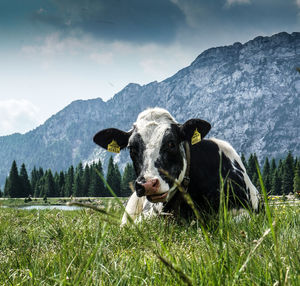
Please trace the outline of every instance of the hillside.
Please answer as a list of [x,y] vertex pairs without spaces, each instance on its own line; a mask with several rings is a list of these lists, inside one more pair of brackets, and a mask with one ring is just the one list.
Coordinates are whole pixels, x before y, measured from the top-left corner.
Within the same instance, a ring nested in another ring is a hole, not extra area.
[[[153,82],[146,85],[130,84],[108,101],[104,102],[99,98],[85,101],[81,100],[72,103],[34,130],[23,135],[17,134],[0,137],[0,185],[2,185],[13,160],[16,159],[19,166],[23,161],[30,170],[34,165],[55,170],[64,170],[72,164],[77,164],[80,160],[85,162],[100,158],[106,161],[111,154],[97,147],[92,141],[93,135],[102,128],[116,127],[128,130],[140,111],[148,107],[158,106],[166,108],[180,123],[192,117],[198,117],[209,121],[212,125],[211,136],[227,140],[240,152],[247,154],[255,152],[261,158],[266,156],[279,158],[286,155],[289,149],[296,155],[300,155],[300,75],[296,69],[300,64],[300,33],[280,33],[269,37],[258,37],[244,44],[238,43],[228,46],[209,49],[199,55],[191,65],[179,71],[174,75],[161,82]],[[116,157],[122,165],[129,159],[126,151]]]

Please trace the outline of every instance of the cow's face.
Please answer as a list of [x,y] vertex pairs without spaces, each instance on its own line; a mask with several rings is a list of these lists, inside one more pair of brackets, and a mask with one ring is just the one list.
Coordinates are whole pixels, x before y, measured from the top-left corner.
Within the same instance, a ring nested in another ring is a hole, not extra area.
[[[182,125],[178,124],[170,114],[165,110],[158,108],[146,110],[139,115],[131,131],[125,132],[112,128],[103,130],[96,134],[94,138],[94,142],[107,149],[109,144],[114,140],[121,149],[128,146],[137,177],[135,184],[135,188],[137,196],[147,196],[147,199],[152,202],[162,202],[167,201],[174,195],[175,185],[173,179],[177,179],[180,183],[184,178],[187,165],[184,145],[184,141],[191,141],[196,129],[200,133],[202,138],[207,134],[210,129],[210,123],[199,119],[191,119]],[[168,178],[161,170],[167,171],[169,175]]]

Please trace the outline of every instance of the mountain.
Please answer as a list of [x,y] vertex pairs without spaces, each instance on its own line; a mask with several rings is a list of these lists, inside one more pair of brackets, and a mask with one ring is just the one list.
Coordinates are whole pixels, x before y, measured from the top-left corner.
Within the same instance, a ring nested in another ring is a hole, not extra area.
[[[238,43],[228,46],[212,48],[201,53],[191,65],[179,71],[174,75],[161,82],[153,82],[146,85],[130,84],[108,101],[104,102],[99,98],[85,101],[81,100],[72,103],[34,130],[23,135],[17,134],[0,137],[0,186],[9,171],[12,162],[15,158],[19,166],[23,161],[30,170],[34,165],[55,170],[64,170],[72,164],[76,164],[80,161],[87,162],[100,158],[106,162],[111,154],[97,147],[92,141],[93,135],[102,128],[115,127],[129,130],[139,112],[148,107],[160,106],[168,109],[179,123],[193,117],[205,119],[213,125],[209,135],[229,141],[238,152],[247,154],[255,152],[262,159],[266,156],[279,158],[285,156],[290,149],[294,155],[300,155],[300,74],[296,68],[300,66],[300,33],[280,33],[269,37],[258,37],[244,44]],[[122,152],[115,157],[123,167],[128,158],[128,152]]]

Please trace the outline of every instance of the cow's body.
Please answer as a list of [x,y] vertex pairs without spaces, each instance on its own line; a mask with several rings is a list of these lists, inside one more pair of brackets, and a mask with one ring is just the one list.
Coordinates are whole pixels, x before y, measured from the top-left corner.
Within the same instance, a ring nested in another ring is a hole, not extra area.
[[[257,211],[259,207],[259,193],[251,182],[240,158],[233,148],[225,141],[215,139],[201,140],[210,130],[210,124],[200,119],[192,119],[182,125],[177,123],[167,111],[159,108],[145,110],[140,114],[131,131],[125,132],[115,129],[107,129],[100,132],[93,138],[95,142],[106,149],[111,141],[118,142],[120,149],[129,146],[130,154],[138,177],[135,183],[135,191],[129,199],[121,224],[126,224],[128,220],[127,214],[133,219],[144,216],[152,216],[163,211],[179,213],[182,217],[189,217],[192,213],[190,208],[181,197],[176,185],[171,177],[181,183],[188,172],[189,179],[188,192],[202,215],[218,212],[220,197],[220,170],[225,183],[225,193],[228,185],[229,195],[228,207],[233,208],[246,207]],[[187,141],[190,148],[184,148]],[[168,171],[168,177],[162,170]],[[187,152],[191,153],[188,161]],[[196,136],[197,141],[191,140]]]

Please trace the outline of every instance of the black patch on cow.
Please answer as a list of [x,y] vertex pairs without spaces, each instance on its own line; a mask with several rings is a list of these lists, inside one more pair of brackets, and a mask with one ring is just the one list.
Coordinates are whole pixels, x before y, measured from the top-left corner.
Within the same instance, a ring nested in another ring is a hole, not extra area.
[[229,207],[236,207],[241,206],[248,207],[248,196],[246,184],[244,180],[243,171],[242,169],[236,160],[232,162],[230,158],[228,158],[222,151],[222,176],[224,179],[225,184],[224,185],[224,191],[227,195],[228,190],[229,200]]
[[[183,168],[183,155],[180,150],[181,139],[179,133],[179,127],[173,123],[170,128],[166,130],[162,140],[162,142],[159,153],[159,157],[154,163],[155,167],[159,170],[160,169],[167,171],[169,175],[173,178],[177,179],[179,176]],[[170,189],[174,184],[173,180],[160,172],[160,174],[163,180],[168,183]]]
[[[242,206],[247,207],[249,206],[249,202],[247,194],[246,186],[240,166],[233,167],[232,161],[222,151],[220,158],[219,147],[213,140],[203,140],[197,144],[191,146],[191,154],[190,181],[188,191],[198,209],[201,214],[210,216],[212,214],[218,212],[220,201],[220,171],[225,184],[224,187],[225,193],[229,189],[228,208],[237,208]],[[180,207],[180,216],[185,217],[189,217],[193,213],[188,205],[183,200]],[[172,209],[172,202],[170,201],[167,205],[167,209]]]
[[130,143],[128,147],[130,152],[130,156],[133,162],[133,164],[136,174],[136,175],[138,178],[142,170],[144,164],[144,160],[143,156],[145,149],[145,144],[140,134],[139,133],[135,133],[136,134],[133,134],[131,140],[130,138]]

